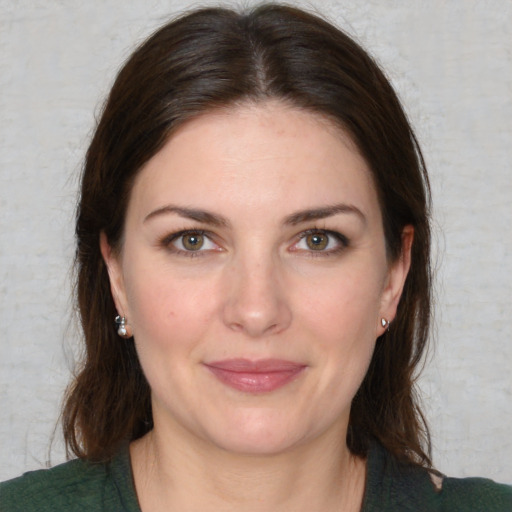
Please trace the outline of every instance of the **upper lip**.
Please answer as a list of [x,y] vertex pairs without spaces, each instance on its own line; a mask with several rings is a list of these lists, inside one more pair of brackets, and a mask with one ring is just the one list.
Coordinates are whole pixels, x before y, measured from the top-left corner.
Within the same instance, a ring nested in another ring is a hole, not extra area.
[[297,370],[306,366],[305,364],[295,362],[287,360],[277,359],[265,359],[253,360],[241,358],[235,358],[205,363],[207,366],[227,371],[245,373],[261,373],[284,372]]

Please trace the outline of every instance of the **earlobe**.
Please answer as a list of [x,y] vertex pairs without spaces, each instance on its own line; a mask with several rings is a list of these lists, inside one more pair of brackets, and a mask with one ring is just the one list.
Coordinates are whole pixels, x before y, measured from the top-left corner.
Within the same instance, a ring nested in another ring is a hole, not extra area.
[[117,310],[123,318],[126,313],[127,306],[125,296],[123,279],[118,255],[114,253],[112,248],[108,241],[106,234],[102,231],[100,234],[100,250],[108,272],[112,296]]
[[[382,295],[380,316],[386,320],[388,324],[392,322],[396,315],[396,311],[411,264],[411,252],[414,235],[414,228],[410,225],[406,225],[402,232],[402,248],[400,256],[397,260],[390,265],[387,282]],[[389,327],[380,326],[383,332]]]

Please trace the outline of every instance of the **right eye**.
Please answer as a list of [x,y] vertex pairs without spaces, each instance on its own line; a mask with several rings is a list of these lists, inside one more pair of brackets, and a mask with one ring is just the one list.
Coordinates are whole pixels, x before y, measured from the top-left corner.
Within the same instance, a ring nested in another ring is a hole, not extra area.
[[166,238],[166,245],[177,253],[189,253],[186,255],[191,255],[194,253],[200,253],[206,251],[214,251],[219,249],[218,245],[213,242],[202,230],[190,230],[188,231],[182,231],[174,234]]

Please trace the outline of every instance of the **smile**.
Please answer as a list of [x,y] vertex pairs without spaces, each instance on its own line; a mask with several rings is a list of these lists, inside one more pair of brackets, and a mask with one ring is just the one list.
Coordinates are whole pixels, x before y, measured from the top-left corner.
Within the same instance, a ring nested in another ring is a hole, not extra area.
[[220,381],[230,387],[242,392],[253,393],[261,393],[274,391],[286,385],[299,376],[306,367],[306,365],[284,360],[270,359],[253,361],[244,359],[231,359],[204,364],[206,368]]

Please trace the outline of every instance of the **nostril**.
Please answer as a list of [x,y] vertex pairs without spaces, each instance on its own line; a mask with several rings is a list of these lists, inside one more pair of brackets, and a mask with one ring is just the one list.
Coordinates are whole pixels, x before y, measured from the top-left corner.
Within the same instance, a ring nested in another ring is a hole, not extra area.
[[244,329],[242,325],[238,323],[234,323],[230,324],[231,329],[237,332],[242,332]]

